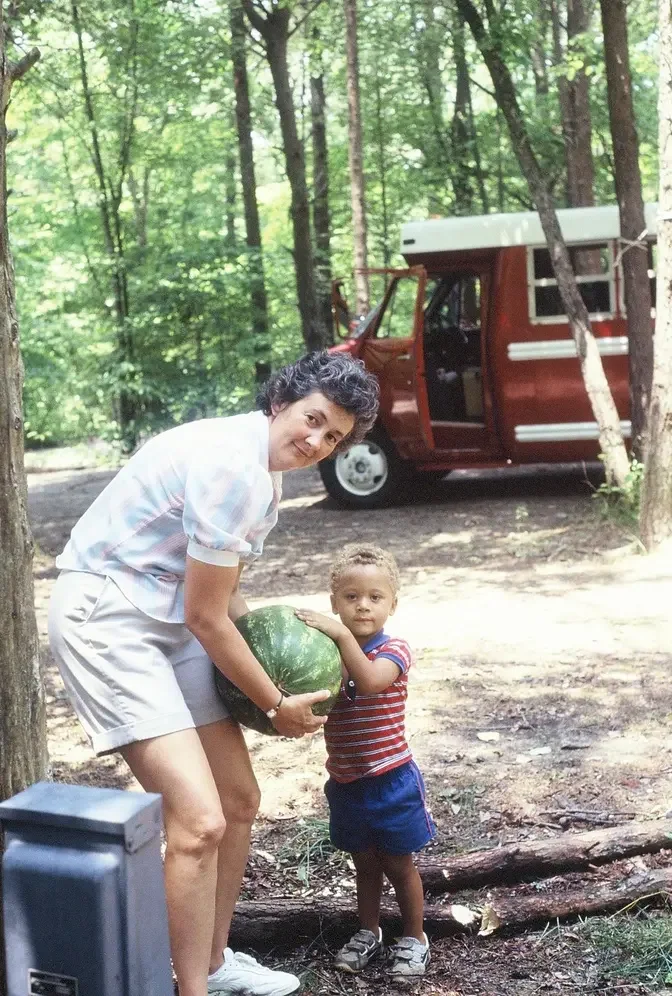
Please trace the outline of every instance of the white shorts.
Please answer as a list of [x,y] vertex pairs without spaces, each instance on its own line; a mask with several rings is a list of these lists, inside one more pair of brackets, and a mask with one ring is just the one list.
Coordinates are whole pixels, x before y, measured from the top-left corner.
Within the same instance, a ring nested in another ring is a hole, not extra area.
[[214,681],[214,667],[205,650],[183,624],[161,622],[147,616],[130,603],[110,577],[66,570],[57,579],[49,605],[49,635],[51,648],[73,706],[98,755],[113,751],[127,744],[205,725],[228,717],[228,711],[219,698]]

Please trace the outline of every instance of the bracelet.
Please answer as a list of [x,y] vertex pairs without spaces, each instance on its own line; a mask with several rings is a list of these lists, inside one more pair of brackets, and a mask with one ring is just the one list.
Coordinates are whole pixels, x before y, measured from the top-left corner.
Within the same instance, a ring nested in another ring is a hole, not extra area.
[[271,720],[273,720],[277,714],[281,706],[285,696],[285,693],[281,691],[279,701],[277,705],[266,711],[266,716]]

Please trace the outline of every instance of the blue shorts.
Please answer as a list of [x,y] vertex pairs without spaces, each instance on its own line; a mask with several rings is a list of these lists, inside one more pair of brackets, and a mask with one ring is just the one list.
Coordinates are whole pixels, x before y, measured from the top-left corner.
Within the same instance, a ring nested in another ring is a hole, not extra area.
[[330,807],[330,840],[336,848],[352,853],[375,849],[394,855],[405,855],[419,850],[435,837],[436,828],[425,802],[425,787],[423,777],[413,760],[381,775],[363,778],[349,783],[340,783],[330,777],[325,786],[325,793]]

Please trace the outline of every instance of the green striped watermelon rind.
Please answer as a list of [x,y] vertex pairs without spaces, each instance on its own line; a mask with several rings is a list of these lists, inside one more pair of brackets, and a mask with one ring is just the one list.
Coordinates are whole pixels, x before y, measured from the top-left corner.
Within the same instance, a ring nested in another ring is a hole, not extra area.
[[[238,618],[235,624],[250,648],[276,685],[288,695],[315,691],[326,688],[330,694],[328,699],[313,706],[314,715],[326,715],[335,703],[341,684],[341,659],[337,644],[329,637],[298,619],[292,606],[273,605],[254,610]],[[215,668],[215,680],[218,691],[232,718],[244,726],[270,736],[279,735],[269,718],[236,686],[219,669]]]

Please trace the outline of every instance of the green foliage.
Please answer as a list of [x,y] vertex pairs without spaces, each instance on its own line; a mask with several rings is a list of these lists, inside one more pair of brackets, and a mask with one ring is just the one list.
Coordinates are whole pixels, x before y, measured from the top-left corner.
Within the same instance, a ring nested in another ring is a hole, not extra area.
[[[263,345],[254,339],[250,294],[251,258],[245,243],[226,10],[203,0],[81,0],[78,6],[97,137],[110,197],[119,196],[118,225],[123,258],[110,254],[101,222],[100,183],[94,168],[92,138],[69,2],[31,3],[11,27],[18,53],[38,44],[43,57],[13,92],[8,124],[19,132],[8,151],[10,233],[15,262],[24,361],[27,443],[42,445],[118,436],[118,399],[121,390],[133,400],[137,432],[144,434],[196,416],[231,412],[250,405],[255,390],[254,369],[260,346],[269,347],[272,364],[287,362],[303,350],[297,311],[289,198],[274,91],[267,63],[253,37],[248,50],[258,190],[271,342]],[[530,198],[491,92],[491,82],[468,30],[461,33],[470,83],[469,148],[456,148],[453,130],[457,84],[455,4],[442,0],[382,0],[359,7],[359,52],[369,233],[369,265],[402,265],[398,239],[399,225],[410,217],[528,208]],[[612,160],[599,17],[556,66],[550,24],[536,0],[512,0],[492,28],[506,57],[536,152],[561,205],[565,186],[557,78],[585,68],[590,73],[597,202],[613,202]],[[289,56],[298,125],[306,141],[310,182],[309,55],[318,45],[325,70],[334,277],[351,274],[352,258],[343,11],[341,4],[320,4],[305,18],[296,4]],[[646,197],[656,196],[656,13],[654,0],[632,0],[629,6],[632,72]],[[128,286],[128,313],[121,321],[115,309],[114,280],[121,273]],[[469,204],[463,200],[456,177],[458,160],[474,180]],[[540,66],[548,79],[546,91],[538,86]],[[130,138],[127,166],[121,152]],[[531,51],[542,59],[535,71]]]
[[661,985],[672,985],[672,920],[668,911],[662,914],[650,915],[643,913],[635,919],[628,917],[595,918],[582,923],[581,933],[598,953],[605,974],[612,977],[629,978],[645,983]]
[[619,486],[608,482],[603,482],[594,493],[594,497],[599,501],[603,515],[619,524],[636,532],[638,528],[642,485],[644,473],[644,465],[635,459],[633,459],[623,485]]
[[328,820],[311,817],[300,819],[295,833],[288,838],[278,854],[279,859],[284,862],[296,866],[296,876],[304,885],[309,886],[312,874],[327,863],[336,868],[343,868],[346,864],[348,856],[343,852],[336,850],[330,842]]

